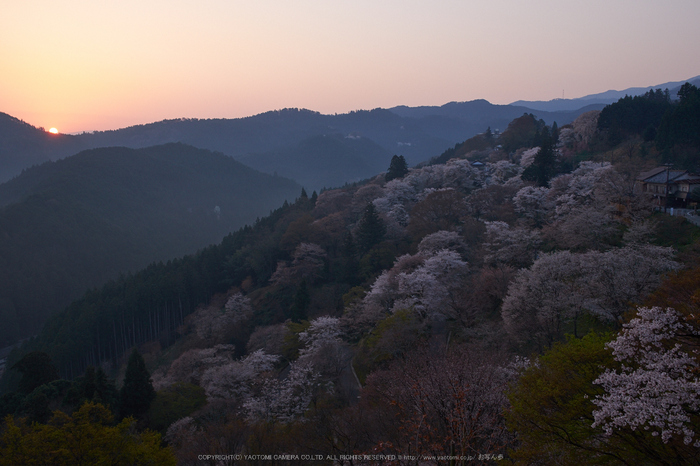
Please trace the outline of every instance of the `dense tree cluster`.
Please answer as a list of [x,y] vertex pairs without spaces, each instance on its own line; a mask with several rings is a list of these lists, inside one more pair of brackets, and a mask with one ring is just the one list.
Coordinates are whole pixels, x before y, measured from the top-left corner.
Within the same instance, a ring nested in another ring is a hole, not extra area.
[[647,140],[653,140],[664,115],[671,108],[671,102],[668,90],[655,89],[639,96],[626,96],[614,104],[606,106],[601,113],[598,120],[598,128],[606,132],[608,140],[613,145],[617,144],[627,137],[634,134],[641,135]]

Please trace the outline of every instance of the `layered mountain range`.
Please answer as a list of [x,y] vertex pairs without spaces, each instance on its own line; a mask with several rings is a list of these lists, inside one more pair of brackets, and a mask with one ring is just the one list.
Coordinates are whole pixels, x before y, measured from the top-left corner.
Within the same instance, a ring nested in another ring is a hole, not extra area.
[[[400,107],[359,111],[335,115],[326,115],[303,109],[285,109],[237,119],[187,119],[167,120],[110,131],[103,131],[73,135],[52,135],[7,115],[0,115],[0,181],[4,181],[18,174],[24,168],[49,160],[54,160],[91,148],[117,146],[140,148],[174,142],[180,142],[201,148],[224,153],[258,170],[294,179],[310,190],[340,185],[361,180],[385,169],[393,155],[403,155],[411,165],[421,162],[451,146],[488,129],[503,129],[515,118],[534,111],[527,107],[508,105],[493,105],[483,99],[469,102],[452,102],[439,107]],[[555,121],[561,126],[572,121],[580,114],[593,109],[601,109],[604,105],[600,104],[563,112],[536,111],[536,116],[549,124]]]

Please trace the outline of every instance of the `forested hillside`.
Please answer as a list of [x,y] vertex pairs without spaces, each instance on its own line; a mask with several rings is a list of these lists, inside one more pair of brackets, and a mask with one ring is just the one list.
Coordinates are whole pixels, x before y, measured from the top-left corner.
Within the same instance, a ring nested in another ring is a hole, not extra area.
[[[244,455],[288,454],[302,462],[306,455],[411,455],[399,464],[448,463],[487,464],[506,459],[518,464],[700,464],[700,359],[697,354],[700,230],[682,217],[672,217],[636,182],[640,172],[669,160],[697,167],[700,149],[684,125],[694,128],[696,87],[687,86],[679,102],[670,102],[661,91],[617,102],[601,112],[587,112],[561,128],[527,113],[515,119],[497,136],[488,131],[456,145],[423,166],[408,169],[403,158],[393,157],[389,171],[360,183],[297,198],[197,254],[157,264],[87,293],[51,319],[38,337],[12,354],[1,386],[0,414],[11,414],[0,437],[0,450],[21,460],[30,457],[10,448],[15,419],[44,423],[54,408],[74,414],[85,400],[102,401],[119,416],[134,415],[140,428],[158,429],[180,464],[198,464],[198,455],[222,450],[231,455],[230,464],[257,464]],[[629,121],[629,104],[650,111],[641,124]],[[667,107],[658,118],[656,102]]]
[[138,150],[122,148],[95,149],[55,162],[49,162],[25,171],[22,175],[0,186],[0,334],[0,345],[37,333],[49,315],[63,308],[91,287],[100,286],[124,273],[140,269],[152,262],[179,256],[220,241],[227,234],[265,214],[288,198],[293,199],[301,188],[290,180],[259,173],[223,155],[180,144],[171,144]]

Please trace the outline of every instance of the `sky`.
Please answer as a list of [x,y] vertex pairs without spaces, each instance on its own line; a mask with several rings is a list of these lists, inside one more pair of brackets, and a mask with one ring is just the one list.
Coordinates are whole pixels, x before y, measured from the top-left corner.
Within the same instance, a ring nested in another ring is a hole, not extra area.
[[679,81],[700,75],[700,1],[696,0],[361,0],[99,0],[0,0],[0,110],[36,126],[68,133],[110,129],[174,118],[238,118],[287,107],[305,108],[329,114],[381,107],[434,105],[482,98],[499,105],[519,100],[548,100],[561,97],[574,98],[601,92]]

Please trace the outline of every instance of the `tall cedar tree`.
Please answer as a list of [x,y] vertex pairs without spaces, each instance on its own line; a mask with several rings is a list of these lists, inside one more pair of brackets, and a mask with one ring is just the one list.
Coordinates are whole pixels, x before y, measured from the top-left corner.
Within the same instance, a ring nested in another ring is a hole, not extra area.
[[523,171],[522,179],[528,181],[535,181],[537,186],[546,187],[549,181],[555,173],[556,167],[556,161],[552,137],[546,125],[536,136],[536,143],[541,147],[536,155],[532,164]]
[[383,240],[386,233],[386,227],[376,210],[375,205],[371,202],[367,204],[365,209],[356,234],[356,239],[360,252],[363,254],[367,252],[374,246],[378,244]]
[[404,177],[408,172],[408,168],[407,163],[403,155],[400,156],[394,155],[391,160],[390,165],[388,171],[385,176],[385,180],[388,181],[395,179]]
[[123,417],[132,416],[141,420],[148,410],[152,401],[155,399],[156,393],[153,387],[149,372],[147,371],[144,360],[138,351],[134,349],[129,359],[125,375],[124,383],[120,391],[121,413]]

